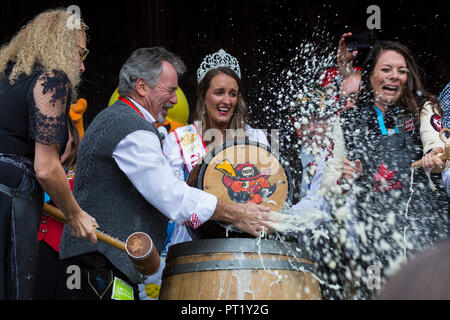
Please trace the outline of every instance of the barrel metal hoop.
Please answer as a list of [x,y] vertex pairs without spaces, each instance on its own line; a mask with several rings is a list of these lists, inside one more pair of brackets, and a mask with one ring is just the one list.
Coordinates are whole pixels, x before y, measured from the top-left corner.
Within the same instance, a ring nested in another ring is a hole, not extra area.
[[220,238],[216,239],[208,239],[196,240],[193,242],[185,242],[173,245],[169,249],[167,259],[172,259],[183,256],[189,256],[198,254],[219,253],[246,253],[271,254],[295,257],[313,261],[303,247],[296,243],[290,242],[282,242],[274,240],[261,240],[246,238]]
[[196,272],[207,271],[230,270],[256,270],[267,269],[286,270],[315,273],[315,269],[312,264],[285,260],[264,260],[262,261],[258,259],[253,260],[243,259],[235,259],[231,260],[222,260],[206,261],[191,263],[179,264],[171,266],[166,266],[163,273],[162,279],[170,276],[179,274]]

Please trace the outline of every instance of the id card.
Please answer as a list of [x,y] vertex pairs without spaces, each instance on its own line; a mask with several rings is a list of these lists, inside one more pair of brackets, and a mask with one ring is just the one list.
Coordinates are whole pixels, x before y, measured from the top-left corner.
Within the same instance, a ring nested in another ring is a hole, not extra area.
[[116,277],[114,277],[113,287],[112,291],[112,295],[111,299],[116,300],[134,300],[134,296],[133,289],[129,284],[122,280]]

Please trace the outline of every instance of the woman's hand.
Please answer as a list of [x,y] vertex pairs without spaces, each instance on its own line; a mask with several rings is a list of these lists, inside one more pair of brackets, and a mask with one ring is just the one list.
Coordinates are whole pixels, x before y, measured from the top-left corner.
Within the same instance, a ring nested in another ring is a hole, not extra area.
[[96,233],[96,228],[99,228],[95,218],[92,217],[84,211],[80,210],[77,214],[68,219],[68,224],[70,228],[72,235],[81,238],[88,240],[95,244],[97,240]]
[[358,53],[358,51],[357,50],[353,51],[349,51],[345,40],[348,37],[352,36],[351,32],[347,33],[344,33],[341,38],[338,45],[337,58],[338,63],[339,67],[339,72],[343,78],[347,77],[347,76],[352,73],[353,63],[353,62],[356,57]]
[[345,158],[343,160],[343,172],[341,178],[345,180],[346,182],[350,184],[357,180],[362,174],[363,173],[363,169],[361,161],[358,159],[353,162]]
[[443,172],[445,168],[445,164],[437,155],[444,152],[443,148],[439,147],[433,149],[432,150],[422,157],[422,166],[424,170],[433,173],[439,173]]

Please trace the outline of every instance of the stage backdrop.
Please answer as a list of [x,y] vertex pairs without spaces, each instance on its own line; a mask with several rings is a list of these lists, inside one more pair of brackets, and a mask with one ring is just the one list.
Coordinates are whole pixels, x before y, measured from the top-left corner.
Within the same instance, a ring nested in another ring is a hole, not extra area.
[[438,93],[450,79],[449,36],[449,2],[432,0],[406,1],[363,1],[359,0],[337,1],[304,0],[288,1],[261,0],[257,1],[238,0],[222,1],[205,0],[199,1],[172,0],[94,1],[49,1],[3,0],[0,5],[0,42],[4,44],[24,24],[36,14],[48,8],[67,7],[72,4],[79,6],[83,18],[89,26],[89,56],[85,63],[84,82],[80,89],[80,96],[88,100],[88,109],[85,115],[85,127],[102,108],[106,107],[111,95],[118,84],[117,78],[121,66],[132,51],[140,47],[163,46],[181,56],[188,68],[186,75],[179,81],[192,109],[195,104],[196,70],[204,55],[223,48],[239,59],[243,75],[245,96],[251,108],[251,115],[256,123],[271,126],[270,121],[263,117],[263,106],[277,108],[276,104],[272,106],[274,92],[284,90],[285,83],[277,75],[287,70],[302,44],[314,40],[318,48],[333,51],[341,34],[346,31],[365,31],[370,14],[366,12],[369,5],[375,4],[379,6],[381,14],[381,29],[376,32],[380,39],[399,41],[410,47],[415,54],[419,64],[426,73],[426,87],[434,93]]

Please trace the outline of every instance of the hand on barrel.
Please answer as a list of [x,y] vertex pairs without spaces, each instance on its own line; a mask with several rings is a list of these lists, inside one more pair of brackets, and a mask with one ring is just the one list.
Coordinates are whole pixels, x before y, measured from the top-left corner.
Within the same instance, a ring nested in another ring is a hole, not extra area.
[[260,232],[268,233],[272,229],[270,224],[274,222],[270,215],[270,208],[265,206],[257,205],[253,203],[248,204],[240,206],[240,216],[238,221],[234,225],[241,230],[254,236],[258,237]]
[[265,206],[257,205],[253,203],[245,204],[239,204],[224,202],[219,199],[216,210],[211,218],[213,220],[221,221],[230,223],[242,231],[252,235],[258,238],[260,232],[264,231],[266,233],[272,229],[271,225],[274,221],[270,214],[270,208]]
[[68,219],[67,224],[68,222],[72,235],[89,240],[93,243],[97,243],[96,229],[98,225],[95,219],[84,211],[85,210],[80,210],[80,212],[72,217]]

